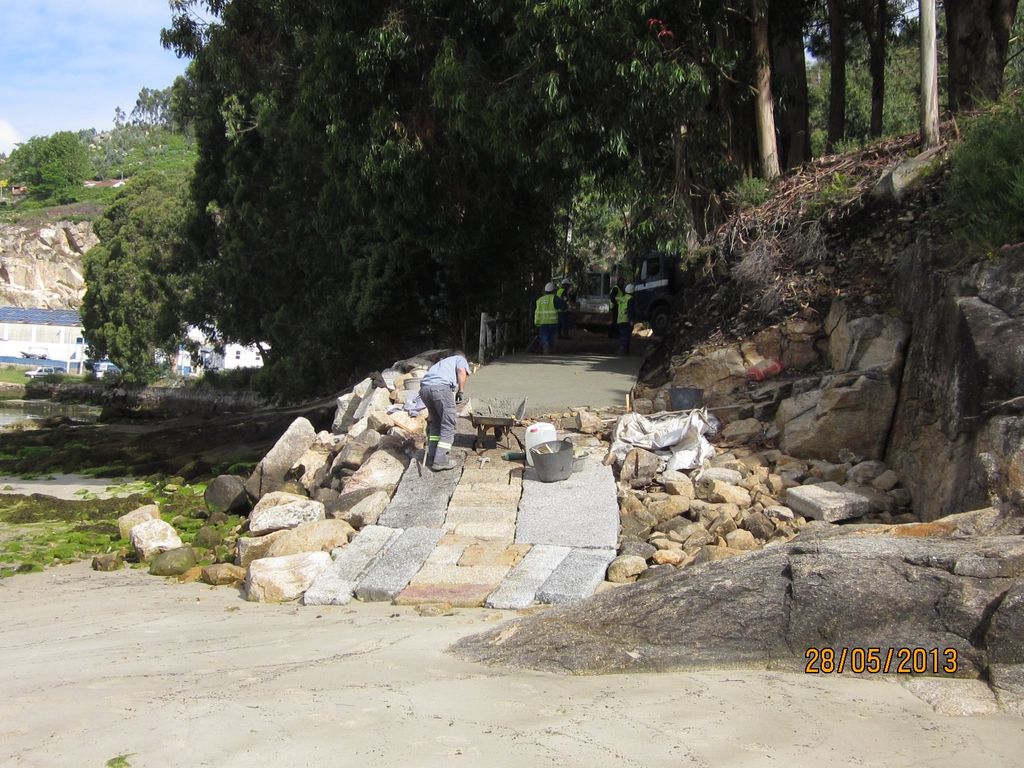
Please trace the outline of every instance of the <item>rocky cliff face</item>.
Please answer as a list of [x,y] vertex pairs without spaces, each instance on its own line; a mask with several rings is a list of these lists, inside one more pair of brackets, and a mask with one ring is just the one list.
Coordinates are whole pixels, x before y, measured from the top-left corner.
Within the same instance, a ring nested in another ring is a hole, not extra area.
[[58,221],[31,225],[9,225],[0,227],[0,305],[29,308],[72,309],[80,306],[85,289],[82,261],[82,255],[99,242],[89,222]]

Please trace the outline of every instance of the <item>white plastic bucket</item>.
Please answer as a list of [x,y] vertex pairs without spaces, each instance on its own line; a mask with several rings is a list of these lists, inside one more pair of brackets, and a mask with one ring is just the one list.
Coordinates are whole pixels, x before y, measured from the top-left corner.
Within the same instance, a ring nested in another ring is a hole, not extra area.
[[526,429],[525,444],[528,465],[533,467],[533,461],[531,455],[531,448],[547,442],[552,442],[557,440],[557,433],[554,424],[540,422],[532,425]]

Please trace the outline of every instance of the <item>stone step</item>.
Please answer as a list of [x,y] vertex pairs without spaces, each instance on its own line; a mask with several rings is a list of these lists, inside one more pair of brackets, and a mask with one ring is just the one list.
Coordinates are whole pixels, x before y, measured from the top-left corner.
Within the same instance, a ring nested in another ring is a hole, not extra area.
[[428,467],[423,467],[414,459],[405,471],[393,498],[378,519],[378,524],[398,528],[425,527],[440,528],[444,520],[447,505],[460,480],[462,472],[461,468],[437,473]]
[[389,601],[394,599],[409,583],[423,565],[427,558],[433,551],[444,533],[441,528],[414,527],[405,530],[388,548],[385,554],[360,580],[355,590],[355,596],[364,601]]
[[495,591],[490,594],[485,603],[487,607],[499,609],[521,609],[530,606],[535,600],[538,589],[543,585],[570,552],[568,547],[545,545],[535,545]]
[[619,514],[614,476],[611,469],[592,458],[588,458],[582,469],[565,480],[552,483],[540,482],[533,467],[524,471],[522,498],[519,503],[515,542],[558,546],[592,548],[615,548],[618,540]]
[[537,591],[536,600],[543,603],[560,604],[578,602],[592,595],[604,579],[607,568],[616,555],[616,549],[597,549],[573,548],[555,569],[550,576]]
[[319,576],[305,593],[303,600],[305,605],[344,605],[351,601],[358,580],[378,562],[390,546],[403,530],[371,524],[361,529],[348,545],[335,551],[336,555],[330,567]]

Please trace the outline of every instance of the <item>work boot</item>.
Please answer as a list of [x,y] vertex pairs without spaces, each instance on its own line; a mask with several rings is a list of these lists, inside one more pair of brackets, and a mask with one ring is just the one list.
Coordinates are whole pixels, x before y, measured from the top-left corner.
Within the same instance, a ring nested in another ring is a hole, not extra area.
[[435,471],[444,471],[454,469],[457,465],[452,459],[447,450],[438,449],[430,465],[431,469]]

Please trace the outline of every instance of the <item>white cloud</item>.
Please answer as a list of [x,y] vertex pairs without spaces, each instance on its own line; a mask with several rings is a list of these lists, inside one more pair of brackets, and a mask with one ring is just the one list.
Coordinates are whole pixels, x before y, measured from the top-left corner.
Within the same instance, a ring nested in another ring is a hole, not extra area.
[[0,153],[9,154],[13,149],[15,144],[22,141],[13,125],[7,120],[0,118]]

